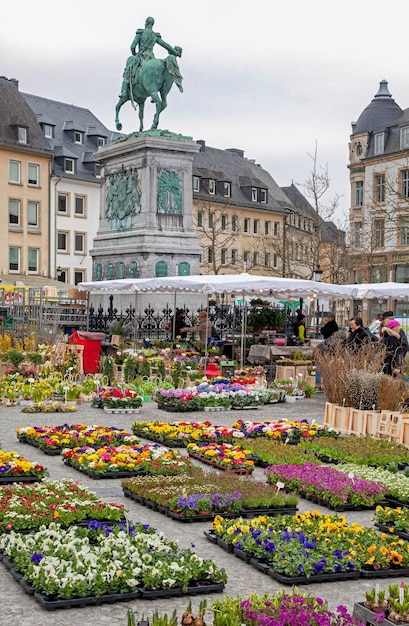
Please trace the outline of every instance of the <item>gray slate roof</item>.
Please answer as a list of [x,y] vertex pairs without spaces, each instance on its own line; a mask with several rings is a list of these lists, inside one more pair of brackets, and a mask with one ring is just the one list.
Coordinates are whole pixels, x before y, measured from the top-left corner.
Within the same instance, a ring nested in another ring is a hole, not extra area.
[[[217,202],[227,205],[234,205],[280,212],[285,212],[285,208],[292,206],[291,202],[268,172],[254,162],[244,157],[243,151],[236,149],[219,149],[206,146],[204,141],[197,141],[201,146],[200,152],[194,155],[193,166],[193,175],[205,179],[210,178],[217,181],[231,182],[231,197],[227,198],[222,195],[210,195],[205,192],[194,192],[194,198],[206,201]],[[248,186],[267,189],[267,203],[253,202],[248,198]]]
[[388,84],[386,80],[381,80],[378,91],[371,102],[364,110],[359,117],[356,123],[352,123],[352,135],[365,132],[372,132],[381,130],[399,117],[402,112],[402,110],[392,97],[388,88]]
[[[26,102],[18,88],[18,82],[13,79],[8,79],[4,76],[0,78],[0,145],[26,151],[29,149],[42,153],[47,153],[51,151],[51,145],[44,135],[36,117],[31,109]],[[18,127],[25,127],[27,130],[27,143],[23,144],[18,142]]]
[[283,187],[281,188],[285,195],[289,198],[296,209],[303,215],[307,216],[312,219],[316,224],[317,220],[317,213],[312,206],[305,197],[293,183],[288,187]]
[[[54,126],[54,137],[49,140],[54,150],[54,157],[53,173],[60,175],[64,174],[64,158],[73,158],[76,162],[76,172],[70,178],[85,180],[95,180],[95,161],[93,154],[98,150],[98,137],[104,138],[108,143],[119,138],[121,135],[106,128],[89,109],[56,101],[26,93],[21,93],[25,100],[37,117],[39,123]],[[84,132],[84,144],[78,144],[74,142],[74,131]]]

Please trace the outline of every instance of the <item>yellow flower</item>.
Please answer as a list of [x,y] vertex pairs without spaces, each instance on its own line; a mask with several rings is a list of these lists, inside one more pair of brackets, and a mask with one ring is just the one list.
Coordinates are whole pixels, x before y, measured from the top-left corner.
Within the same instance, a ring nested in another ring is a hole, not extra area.
[[391,551],[391,559],[393,564],[397,565],[401,564],[401,563],[403,559],[402,555],[401,555],[395,551]]

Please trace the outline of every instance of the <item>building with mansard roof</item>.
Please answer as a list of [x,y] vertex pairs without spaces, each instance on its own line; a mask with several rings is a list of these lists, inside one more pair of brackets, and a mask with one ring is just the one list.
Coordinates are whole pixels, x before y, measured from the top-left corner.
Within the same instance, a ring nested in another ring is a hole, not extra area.
[[[350,207],[350,232],[351,282],[382,282],[390,280],[400,282],[409,282],[409,108],[403,109],[396,103],[389,90],[387,80],[381,80],[378,90],[369,104],[353,123],[349,146],[349,165],[351,190]],[[381,303],[372,302],[369,317],[374,317]],[[397,303],[396,312],[407,313],[407,304]]]

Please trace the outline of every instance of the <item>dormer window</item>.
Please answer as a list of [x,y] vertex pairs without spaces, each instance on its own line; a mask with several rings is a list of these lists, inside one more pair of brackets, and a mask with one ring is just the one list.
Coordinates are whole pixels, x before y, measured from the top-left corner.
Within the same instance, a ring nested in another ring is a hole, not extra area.
[[25,127],[18,126],[18,142],[22,144],[27,144],[28,142],[28,135],[27,128]]
[[223,193],[224,197],[231,197],[231,183],[229,182],[224,182],[223,189]]
[[257,202],[258,196],[257,192],[257,188],[253,187],[251,190],[251,199],[253,202]]
[[52,139],[54,135],[54,127],[48,124],[44,124],[43,127],[44,136],[47,138]]
[[401,149],[405,149],[409,148],[409,126],[401,128],[400,133],[400,147]]
[[97,140],[97,146],[100,147],[104,146],[106,143],[106,139],[103,137],[98,137]]
[[209,179],[208,186],[208,190],[209,194],[214,195],[215,195],[216,189],[216,184],[215,180],[211,179]]
[[64,164],[64,168],[66,173],[72,173],[72,175],[75,171],[75,168],[74,159],[66,158],[65,157]]
[[384,150],[384,133],[376,133],[374,139],[374,154],[376,155],[383,154]]
[[260,202],[263,203],[267,203],[267,190],[265,189],[261,189],[260,192]]
[[199,192],[200,190],[200,178],[197,176],[193,176],[193,192]]
[[83,133],[79,131],[75,131],[74,134],[74,143],[79,144],[83,144]]

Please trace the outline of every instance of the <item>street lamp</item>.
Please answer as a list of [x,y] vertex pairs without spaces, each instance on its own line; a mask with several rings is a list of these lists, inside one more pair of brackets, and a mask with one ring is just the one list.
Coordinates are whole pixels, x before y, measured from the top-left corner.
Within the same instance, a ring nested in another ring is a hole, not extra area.
[[[314,281],[317,282],[321,282],[323,272],[319,265],[318,265],[314,271],[313,273]],[[319,317],[320,313],[319,306],[319,300],[317,295],[316,304],[316,334],[318,338],[319,332]]]
[[320,267],[319,264],[316,269],[315,269],[313,273],[313,277],[314,281],[319,282],[321,282],[323,273],[323,271]]

